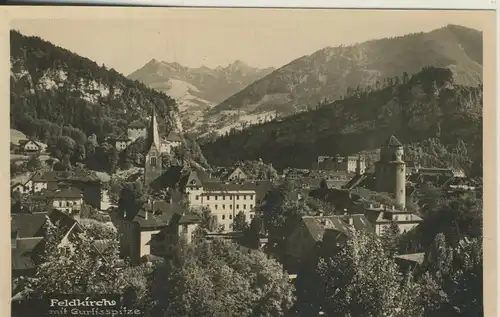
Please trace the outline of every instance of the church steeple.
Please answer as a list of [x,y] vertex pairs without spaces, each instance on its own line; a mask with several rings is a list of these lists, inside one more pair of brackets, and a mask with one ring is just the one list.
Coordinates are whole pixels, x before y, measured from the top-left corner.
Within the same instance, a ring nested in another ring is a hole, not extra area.
[[145,146],[144,175],[144,182],[146,185],[149,184],[160,176],[161,176],[163,172],[159,132],[156,116],[155,108],[153,105],[152,113],[149,126],[148,128],[146,141]]
[[156,146],[157,150],[160,150],[160,141],[159,130],[156,117],[156,112],[155,107],[153,104],[151,119],[150,118],[150,123],[148,129],[146,142],[145,146],[146,146],[145,150],[147,151],[154,145]]

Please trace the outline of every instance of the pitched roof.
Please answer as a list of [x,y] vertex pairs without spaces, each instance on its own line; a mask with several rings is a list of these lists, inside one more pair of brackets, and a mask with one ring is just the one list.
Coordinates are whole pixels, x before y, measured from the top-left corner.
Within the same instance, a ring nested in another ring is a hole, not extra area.
[[56,198],[62,198],[77,199],[82,197],[82,192],[77,188],[73,187],[69,187],[54,192],[53,197]]
[[195,171],[191,171],[187,177],[186,181],[185,186],[194,186],[199,187],[203,186],[202,182],[197,172]]
[[[137,222],[141,228],[153,228],[164,227],[168,225],[172,217],[176,214],[182,216],[185,210],[183,206],[173,203],[168,203],[164,201],[154,201],[152,209],[150,204],[144,204],[142,209],[135,215],[132,221]],[[146,217],[146,212],[147,214],[147,220]]]
[[129,130],[130,129],[139,129],[146,128],[146,126],[141,120],[138,119],[133,121],[128,125]]
[[240,183],[232,182],[227,182],[212,181],[208,182],[203,182],[203,187],[205,191],[219,191],[223,192],[234,191],[248,191],[255,190],[256,188],[256,184],[252,182],[244,182]]
[[171,131],[168,135],[166,139],[167,141],[176,142],[181,142],[182,140],[182,139],[178,134],[173,131]]
[[16,239],[16,248],[11,248],[11,260],[12,258],[11,266],[12,270],[20,270],[31,269],[35,267],[35,264],[31,257],[31,253],[35,248],[43,239],[43,237],[34,237],[36,238],[22,239]]
[[101,254],[108,249],[111,243],[111,241],[106,239],[98,239],[100,240],[95,240],[93,241],[94,245],[96,248]]
[[386,144],[388,147],[397,147],[402,146],[402,145],[398,139],[393,135],[391,135],[387,141]]
[[47,182],[70,181],[93,182],[100,182],[100,180],[95,172],[89,171],[82,169],[77,169],[70,171],[50,171],[35,173],[31,179],[34,182]]
[[[315,241],[321,241],[326,230],[333,230],[348,236],[351,234],[351,229],[353,229],[374,232],[373,226],[372,226],[364,215],[358,214],[356,215],[328,216],[303,216],[302,220],[308,230]],[[349,224],[349,219],[352,219],[352,225]]]
[[411,253],[413,254],[408,254],[396,255],[395,258],[398,259],[413,262],[420,264],[422,264],[424,260],[425,254],[426,253]]
[[47,213],[35,213],[31,214],[27,213],[20,213],[16,214],[11,214],[11,228],[17,229],[19,239],[20,238],[29,238],[39,236],[44,225],[46,220]]
[[23,145],[27,144],[29,142],[33,142],[36,146],[40,147],[40,144],[37,142],[31,139],[22,139],[18,141],[18,144],[22,146]]

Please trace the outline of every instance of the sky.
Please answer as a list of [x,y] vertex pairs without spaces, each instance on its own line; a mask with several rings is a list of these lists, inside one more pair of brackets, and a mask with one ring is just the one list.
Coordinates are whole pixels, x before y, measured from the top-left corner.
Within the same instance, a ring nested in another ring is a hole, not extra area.
[[116,14],[93,16],[89,14],[65,15],[63,11],[53,10],[43,18],[31,19],[19,18],[11,21],[10,27],[26,35],[36,35],[57,45],[128,75],[152,59],[169,62],[176,62],[184,66],[197,67],[204,65],[210,67],[225,66],[239,59],[254,67],[280,67],[303,55],[308,55],[324,47],[353,44],[372,39],[397,36],[415,32],[428,31],[450,24],[462,25],[482,31],[484,26],[484,11],[421,11],[343,10],[321,9],[312,10],[242,9],[177,9],[157,8],[141,11],[135,8],[126,8]]

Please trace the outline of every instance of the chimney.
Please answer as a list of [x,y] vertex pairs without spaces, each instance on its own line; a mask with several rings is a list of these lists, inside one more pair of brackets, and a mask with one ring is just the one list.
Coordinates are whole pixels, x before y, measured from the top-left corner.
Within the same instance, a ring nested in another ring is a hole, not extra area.
[[146,207],[145,211],[145,214],[144,219],[147,220],[148,220],[148,209]]

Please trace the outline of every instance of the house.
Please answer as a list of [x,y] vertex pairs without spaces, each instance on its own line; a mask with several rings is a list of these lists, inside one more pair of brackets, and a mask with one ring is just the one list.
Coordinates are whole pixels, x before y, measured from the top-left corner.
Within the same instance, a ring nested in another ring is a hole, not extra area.
[[396,264],[400,267],[401,270],[405,272],[409,271],[413,271],[422,265],[424,261],[425,255],[425,253],[421,253],[403,254],[394,256]]
[[42,149],[42,145],[37,142],[31,139],[26,139],[24,140],[19,140],[19,150],[23,151],[27,153],[33,153],[40,152]]
[[285,244],[284,254],[287,259],[288,264],[295,263],[299,263],[309,257],[318,245],[322,245],[327,248],[343,243],[352,234],[352,230],[356,230],[374,233],[374,228],[363,214],[354,214],[352,215],[314,216],[302,216],[286,239]]
[[147,133],[146,125],[140,120],[135,120],[128,125],[127,132],[128,139],[132,142],[138,138],[142,137],[146,137],[146,131]]
[[182,180],[182,189],[189,202],[190,206],[197,207],[207,207],[216,218],[223,231],[228,231],[232,230],[234,219],[238,213],[243,212],[245,216],[245,220],[249,223],[255,215],[256,197],[256,182],[224,182],[212,179],[205,172],[201,171],[193,170]]
[[42,262],[42,256],[44,251],[46,232],[45,226],[47,218],[61,230],[63,234],[58,246],[66,246],[70,244],[69,239],[70,233],[83,230],[77,221],[62,212],[57,210],[54,210],[49,213],[37,213],[11,214],[11,244],[12,266],[12,277],[25,276],[31,276],[35,273],[36,266]]
[[236,181],[247,180],[248,178],[247,174],[244,172],[242,168],[238,166],[239,167],[235,167],[232,171],[231,169],[227,174],[223,175],[221,180],[226,181]]
[[390,207],[382,205],[376,206],[370,204],[368,208],[365,208],[365,213],[366,217],[372,224],[375,228],[376,235],[382,235],[385,229],[390,226],[391,222],[395,222],[398,226],[401,233],[408,232],[420,224],[423,220],[422,218],[408,210],[404,210],[395,208],[394,206]]
[[[120,258],[129,258],[132,264],[138,264],[143,256],[150,254],[159,256],[163,256],[168,250],[167,246],[177,241],[179,235],[184,236],[189,243],[193,233],[199,221],[196,215],[185,212],[184,207],[178,204],[168,203],[164,201],[155,201],[143,205],[137,213],[129,213],[125,210],[119,212],[117,223],[118,230],[120,234]],[[175,240],[172,235],[177,235]]]
[[78,188],[72,187],[67,187],[69,188],[59,189],[53,192],[52,199],[52,206],[56,209],[60,211],[64,212],[70,215],[79,215],[83,204],[83,196],[82,192]]
[[69,187],[74,187],[79,189],[83,194],[84,202],[94,208],[99,209],[101,201],[101,182],[95,173],[81,169],[77,169],[72,171],[52,171],[42,172],[34,174],[30,181],[31,181],[34,194],[43,190],[48,190],[55,191],[62,188]]
[[313,163],[313,169],[318,170],[326,170],[351,173],[359,172],[359,174],[363,174],[366,169],[366,159],[360,155],[356,156],[347,156],[345,157],[337,155],[335,157],[323,156],[318,156],[317,162]]
[[106,139],[107,143],[108,143],[115,147],[118,151],[122,151],[125,150],[132,141],[128,136],[129,135],[122,134],[117,137],[109,137]]
[[19,182],[17,182],[12,185],[11,186],[11,192],[17,192],[21,194],[23,194],[30,193],[30,192],[29,188],[25,185]]
[[166,138],[162,138],[161,141],[161,145],[160,147],[161,153],[171,153],[171,150],[176,147],[180,146],[182,143],[182,139],[178,134],[173,131],[171,131],[167,136]]
[[[11,253],[12,297],[13,302],[25,299],[25,295],[22,292],[22,286],[15,283],[17,277],[32,277],[35,275],[37,266],[43,263],[43,257],[46,246],[47,231],[46,227],[47,219],[58,228],[61,234],[58,241],[58,248],[66,247],[71,251],[73,247],[72,241],[76,234],[81,233],[85,231],[81,225],[74,219],[63,212],[57,210],[53,210],[49,213],[13,214],[11,217]],[[95,241],[93,245],[95,251],[94,255],[100,256],[102,261],[107,261],[102,252],[98,241]],[[21,316],[24,314],[17,314]]]

